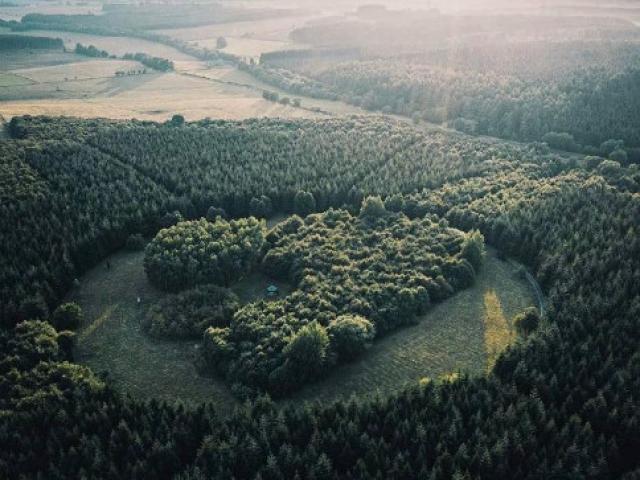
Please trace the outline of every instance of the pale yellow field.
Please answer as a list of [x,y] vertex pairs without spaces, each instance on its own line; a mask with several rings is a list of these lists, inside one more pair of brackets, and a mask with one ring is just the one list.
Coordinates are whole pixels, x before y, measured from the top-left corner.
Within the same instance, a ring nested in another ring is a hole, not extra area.
[[485,346],[487,354],[487,373],[492,370],[499,356],[515,339],[515,333],[508,319],[505,317],[500,300],[495,290],[490,289],[484,293],[484,306],[485,312],[484,319],[485,331],[484,329]]
[[303,107],[310,108],[316,108],[334,115],[371,115],[371,112],[340,101],[323,100],[293,95],[285,91],[271,85],[264,83],[245,72],[233,67],[222,67],[193,73],[200,76],[235,85],[241,85],[249,89],[253,89],[257,94],[261,95],[262,91],[266,90],[279,93],[280,97],[298,98],[302,100]]
[[294,118],[299,117],[314,118],[322,115],[302,109],[282,105],[264,100],[259,92],[243,87],[238,87],[205,79],[191,77],[174,73],[143,75],[120,80],[111,81],[112,89],[90,98],[75,98],[9,101],[0,103],[0,112],[7,118],[17,115],[61,115],[85,117],[103,117],[119,119],[133,118],[162,121],[177,113],[184,115],[187,120],[193,120],[205,118],[240,119],[265,116]]
[[93,60],[51,66],[30,68],[13,70],[14,74],[19,75],[38,83],[50,83],[63,82],[67,81],[114,77],[117,71],[121,71],[128,72],[133,70],[138,71],[146,68],[139,63],[134,61],[117,60],[109,59],[91,59]]
[[292,17],[273,18],[262,20],[235,22],[226,23],[187,28],[160,30],[157,33],[165,34],[171,37],[187,41],[196,41],[206,39],[216,38],[220,36],[238,38],[248,38],[271,41],[282,42],[289,42],[289,34],[292,30],[303,26],[313,17],[307,16],[290,16]]

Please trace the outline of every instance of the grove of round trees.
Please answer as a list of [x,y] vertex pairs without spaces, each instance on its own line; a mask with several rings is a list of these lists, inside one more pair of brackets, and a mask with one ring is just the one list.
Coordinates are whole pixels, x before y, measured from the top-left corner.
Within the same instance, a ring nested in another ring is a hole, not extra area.
[[150,282],[159,288],[169,291],[176,291],[197,285],[211,283],[227,287],[250,271],[261,258],[265,240],[266,224],[252,217],[238,220],[227,221],[219,217],[213,222],[204,219],[179,223],[172,227],[161,230],[145,249],[144,267]]
[[152,336],[171,339],[200,338],[209,327],[219,328],[228,326],[235,312],[239,307],[239,301],[236,295],[228,289],[214,285],[203,285],[175,294],[169,295],[151,307],[146,313],[140,325]]
[[432,216],[411,220],[403,213],[387,211],[379,196],[363,200],[360,216],[353,216],[348,211],[331,209],[323,213],[310,215],[303,219],[295,215],[280,223],[269,232],[261,267],[265,273],[290,283],[297,288],[291,295],[275,300],[250,303],[239,309],[228,328],[209,329],[205,335],[205,344],[211,368],[231,381],[255,391],[265,390],[275,395],[286,394],[327,372],[336,362],[346,362],[364,352],[375,336],[413,322],[435,302],[443,300],[458,290],[470,286],[481,263],[484,250],[482,235],[476,231],[467,234]]

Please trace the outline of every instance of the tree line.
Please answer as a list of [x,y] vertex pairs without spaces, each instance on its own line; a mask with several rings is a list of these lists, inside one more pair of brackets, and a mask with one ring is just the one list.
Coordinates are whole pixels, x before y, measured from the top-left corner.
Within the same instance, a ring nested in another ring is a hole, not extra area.
[[54,38],[37,36],[32,36],[12,34],[0,34],[0,50],[34,49],[42,49],[61,50],[65,48],[62,40],[58,38]]
[[[262,55],[260,64],[245,67],[262,80],[294,93],[344,101],[371,110],[408,116],[417,122],[424,121],[446,125],[465,132],[523,141],[546,141],[553,147],[589,154],[599,153],[602,142],[622,140],[627,161],[640,162],[637,92],[640,52],[640,34],[632,24],[618,19],[528,16],[499,18],[490,16],[462,17],[415,12],[396,11],[367,22],[332,22],[300,28],[293,33],[294,38],[314,47],[306,50],[277,52]],[[501,41],[495,41],[494,35],[505,35]]]
[[[122,59],[136,61],[146,66],[158,71],[171,71],[175,68],[173,62],[167,59],[148,55],[144,53],[127,53],[122,56]],[[101,50],[93,45],[85,46],[77,42],[74,52],[77,54],[90,57],[103,58],[118,58],[114,55],[110,55],[106,50]]]

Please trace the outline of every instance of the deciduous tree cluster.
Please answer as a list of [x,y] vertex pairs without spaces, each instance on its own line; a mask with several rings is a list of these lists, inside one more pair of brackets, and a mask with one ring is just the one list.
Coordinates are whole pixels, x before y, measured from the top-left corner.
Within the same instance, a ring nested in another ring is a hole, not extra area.
[[172,227],[161,230],[146,248],[144,263],[145,271],[151,283],[157,287],[169,291],[176,291],[199,285],[211,283],[227,287],[248,273],[262,257],[265,238],[266,226],[264,222],[251,217],[246,219],[226,221],[220,217],[212,223],[205,219],[179,223]]
[[482,260],[483,240],[479,233],[466,234],[432,218],[411,220],[401,213],[387,212],[380,197],[366,198],[358,218],[343,210],[330,210],[322,214],[313,214],[304,219],[294,216],[276,226],[267,237],[269,248],[262,263],[263,270],[272,276],[292,283],[297,291],[282,299],[249,304],[237,312],[229,328],[209,330],[205,341],[212,367],[233,381],[282,395],[323,374],[336,361],[352,360],[375,336],[413,322],[435,302],[443,300],[458,290],[471,285]]

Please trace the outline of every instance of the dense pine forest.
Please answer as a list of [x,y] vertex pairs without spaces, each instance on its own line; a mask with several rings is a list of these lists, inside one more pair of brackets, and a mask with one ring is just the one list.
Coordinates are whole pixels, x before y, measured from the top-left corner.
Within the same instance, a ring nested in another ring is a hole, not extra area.
[[622,19],[604,18],[506,15],[486,16],[445,15],[434,12],[410,12],[399,10],[370,10],[362,8],[349,20],[339,19],[296,29],[291,36],[311,49],[263,53],[260,64],[245,67],[259,78],[294,93],[345,101],[372,110],[412,117],[417,123],[424,121],[444,125],[468,133],[525,141],[544,141],[553,147],[589,154],[608,155],[616,150],[616,159],[623,162],[640,160],[637,114],[639,93],[638,50],[640,31],[634,24]]
[[24,49],[48,49],[63,50],[63,44],[62,40],[58,38],[40,37],[22,35],[8,34],[0,34],[0,51]]
[[[0,478],[212,478],[541,479],[637,479],[640,475],[640,235],[640,169],[609,146],[588,156],[549,151],[547,143],[515,144],[450,132],[426,132],[383,118],[182,122],[180,118],[164,123],[15,116],[8,128],[11,139],[0,141],[0,281],[2,329],[0,339]],[[528,324],[487,376],[427,379],[387,398],[379,395],[328,404],[278,406],[265,393],[281,395],[357,356],[380,333],[412,320],[412,315],[473,282],[485,242],[506,256],[520,260],[534,273],[548,299],[543,319]],[[219,416],[214,403],[192,406],[132,398],[114,390],[107,379],[74,362],[74,333],[64,330],[79,313],[61,303],[78,276],[120,247],[141,248],[140,234],[153,239],[146,253],[150,270],[166,268],[156,279],[170,279],[169,290],[182,290],[149,316],[145,327],[155,336],[187,337],[201,331],[210,367],[254,387],[252,392],[236,389],[249,400],[230,417]],[[292,296],[241,306],[224,288],[234,275],[256,266],[297,286]],[[192,263],[171,261],[177,254],[201,263],[211,254],[220,255],[219,269],[179,271]],[[251,216],[266,217],[273,212],[296,214],[271,230]],[[178,317],[180,301],[193,309],[189,319]]]

